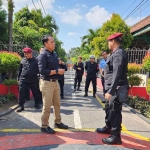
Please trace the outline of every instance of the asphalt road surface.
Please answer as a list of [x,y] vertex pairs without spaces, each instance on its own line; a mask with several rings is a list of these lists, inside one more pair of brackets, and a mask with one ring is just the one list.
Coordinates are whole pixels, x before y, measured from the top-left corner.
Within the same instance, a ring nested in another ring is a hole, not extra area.
[[[123,145],[116,145],[112,146],[102,144],[102,137],[108,137],[108,135],[102,135],[95,132],[95,128],[102,127],[106,124],[104,124],[105,113],[101,104],[100,103],[99,98],[93,98],[91,93],[89,90],[89,96],[86,98],[83,97],[84,93],[84,82],[82,82],[81,92],[77,92],[73,93],[74,71],[68,71],[65,75],[65,99],[61,101],[61,110],[62,122],[69,126],[69,130],[63,130],[55,129],[57,134],[53,135],[45,134],[40,132],[41,122],[41,113],[42,109],[38,110],[34,108],[34,101],[32,100],[26,102],[25,107],[25,111],[18,113],[14,111],[10,114],[1,118],[0,119],[0,150],[7,149],[21,149],[26,150],[24,149],[35,150],[45,150],[50,149],[55,150],[114,150],[137,149],[142,149],[146,150],[150,149],[150,142],[143,140],[139,138],[138,139],[132,136],[127,133],[122,133],[122,137]],[[54,112],[52,107],[49,121],[50,127],[54,128]],[[101,91],[98,91],[100,95],[101,95]]]

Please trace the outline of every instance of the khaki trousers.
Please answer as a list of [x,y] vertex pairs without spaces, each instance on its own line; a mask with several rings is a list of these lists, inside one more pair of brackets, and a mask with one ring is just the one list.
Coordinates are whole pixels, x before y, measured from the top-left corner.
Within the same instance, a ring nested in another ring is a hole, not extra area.
[[60,108],[60,89],[59,85],[57,81],[56,82],[48,81],[41,79],[40,80],[40,90],[42,93],[43,105],[41,121],[42,121],[42,128],[47,128],[49,126],[49,122],[50,110],[51,106],[54,106],[55,118],[55,123],[59,124],[61,123]]

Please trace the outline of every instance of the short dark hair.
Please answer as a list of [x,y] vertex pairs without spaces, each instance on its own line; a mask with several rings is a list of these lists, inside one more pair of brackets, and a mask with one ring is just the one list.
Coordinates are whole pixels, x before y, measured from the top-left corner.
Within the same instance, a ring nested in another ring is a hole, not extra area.
[[120,45],[122,45],[122,40],[123,42],[122,37],[118,37],[113,40]]
[[44,43],[48,41],[49,39],[48,38],[53,36],[49,35],[44,35],[42,38],[42,42],[44,46]]
[[103,49],[102,54],[105,53],[107,54],[107,52],[108,51],[104,50]]

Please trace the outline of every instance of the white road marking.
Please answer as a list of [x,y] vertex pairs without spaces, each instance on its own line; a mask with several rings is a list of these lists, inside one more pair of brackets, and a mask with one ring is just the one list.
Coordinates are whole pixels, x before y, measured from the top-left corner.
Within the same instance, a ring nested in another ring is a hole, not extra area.
[[74,119],[75,129],[81,129],[82,127],[81,121],[79,113],[79,110],[74,110]]

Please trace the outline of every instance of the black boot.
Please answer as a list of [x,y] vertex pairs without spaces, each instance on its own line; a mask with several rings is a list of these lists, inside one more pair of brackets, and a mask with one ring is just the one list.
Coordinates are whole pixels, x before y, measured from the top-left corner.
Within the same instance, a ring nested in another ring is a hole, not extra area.
[[87,97],[88,95],[86,91],[84,97]]
[[82,91],[79,86],[77,89],[77,91]]
[[24,110],[24,106],[19,106],[19,109],[18,107],[17,112],[20,112]]
[[103,143],[112,145],[115,144],[122,144],[121,138],[120,134],[113,134],[107,138],[104,138],[102,139]]
[[98,128],[97,127],[96,132],[103,134],[110,134],[111,132],[110,128],[109,128],[106,126],[102,128]]
[[63,95],[62,94],[61,99],[65,99]]
[[96,98],[96,94],[94,93],[93,92],[93,97]]

